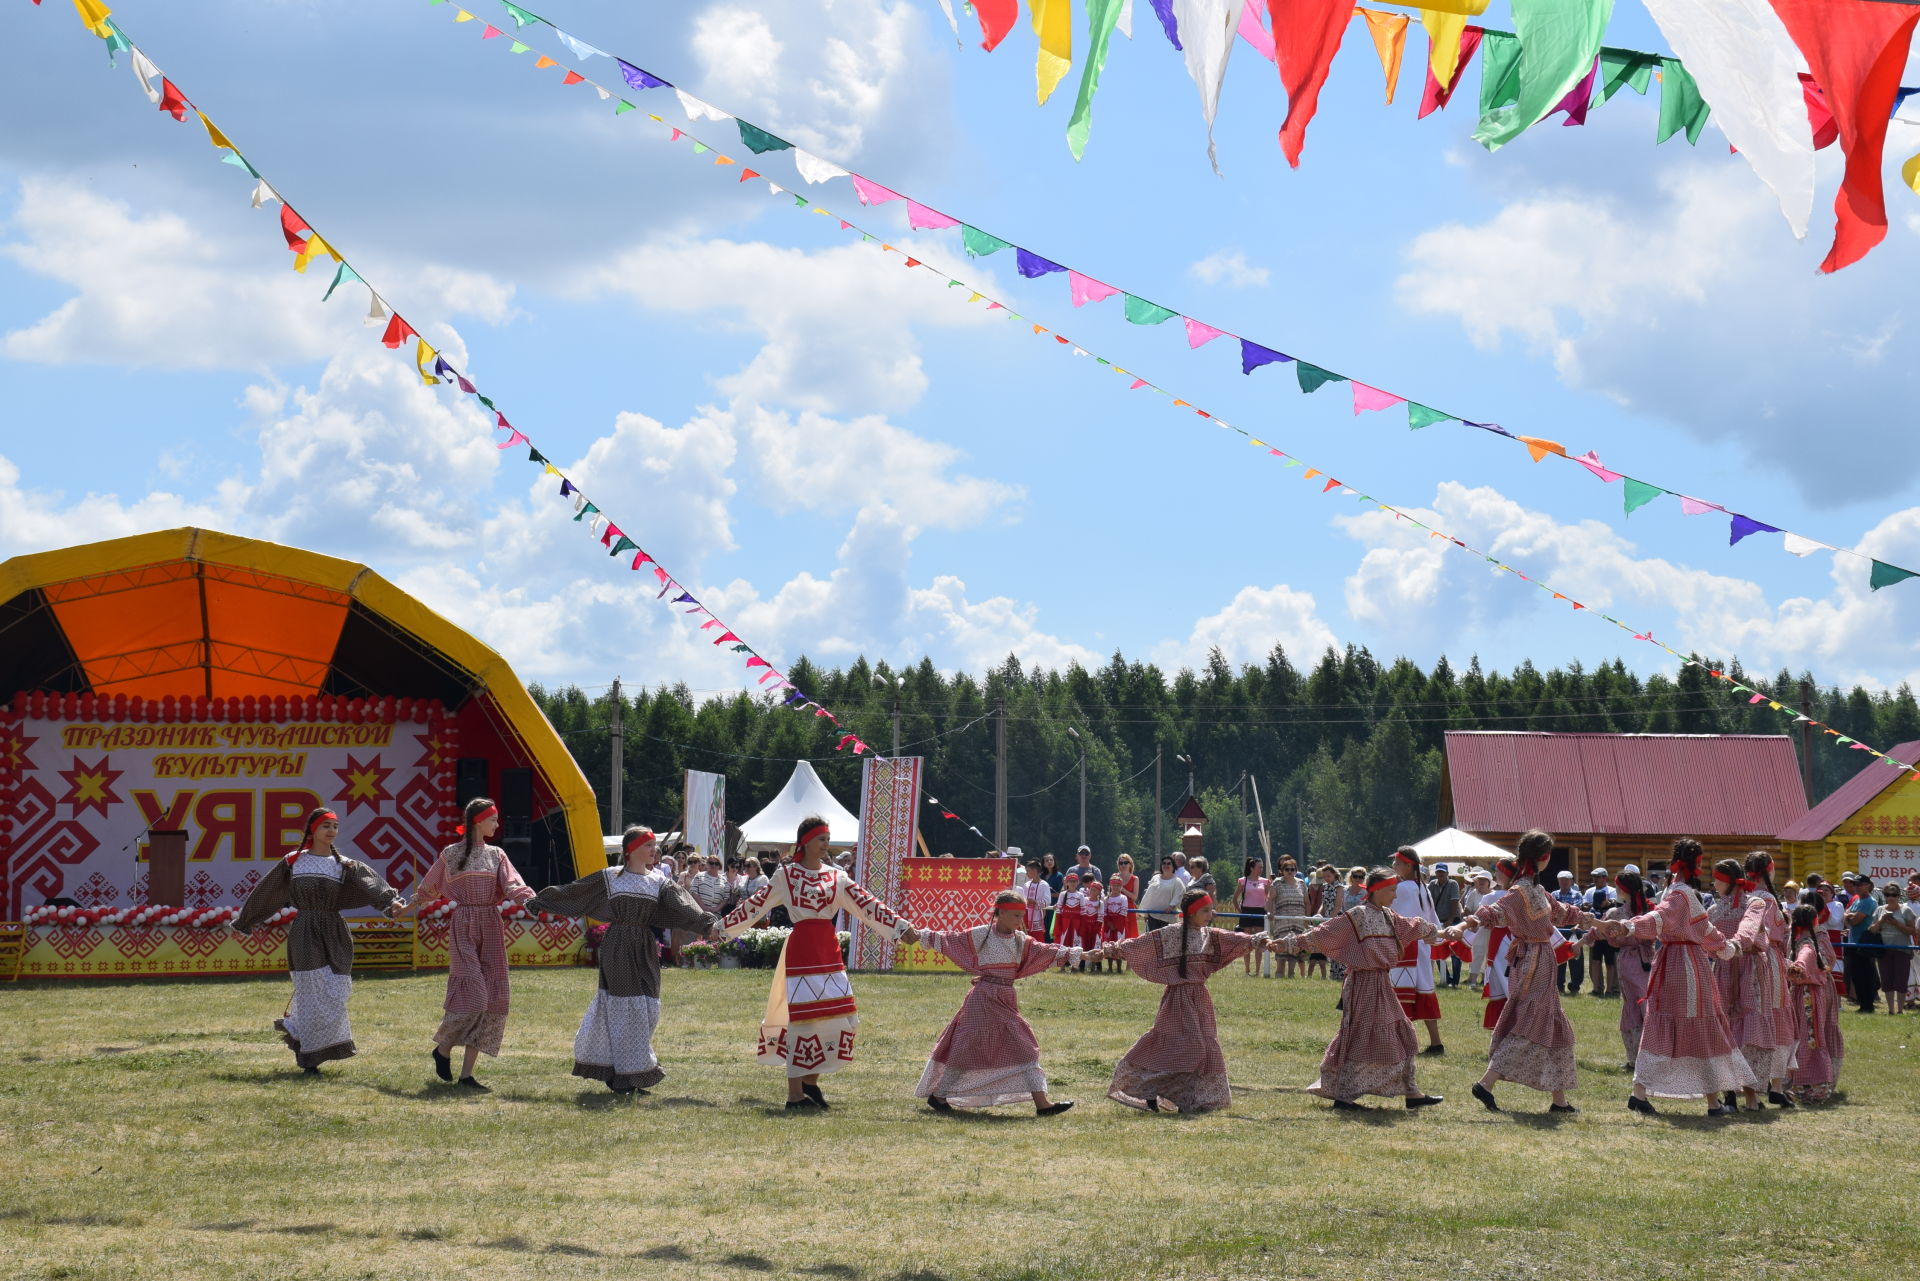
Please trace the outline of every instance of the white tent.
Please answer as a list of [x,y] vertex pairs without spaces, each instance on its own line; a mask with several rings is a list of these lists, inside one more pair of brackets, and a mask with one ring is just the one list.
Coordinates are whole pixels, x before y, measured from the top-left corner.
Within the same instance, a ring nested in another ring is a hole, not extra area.
[[1416,843],[1413,848],[1418,852],[1423,866],[1438,863],[1462,863],[1489,864],[1498,859],[1507,856],[1510,852],[1456,828],[1448,828]]
[[779,794],[760,812],[740,825],[744,847],[792,847],[799,822],[810,815],[819,815],[829,822],[832,846],[850,848],[858,844],[859,820],[835,799],[808,762],[798,761],[788,781]]

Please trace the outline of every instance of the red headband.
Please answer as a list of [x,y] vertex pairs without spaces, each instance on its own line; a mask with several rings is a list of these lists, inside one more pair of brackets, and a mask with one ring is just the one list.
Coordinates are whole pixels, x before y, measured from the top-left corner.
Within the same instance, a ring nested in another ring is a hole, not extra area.
[[656,835],[649,829],[640,829],[627,836],[623,842],[623,854],[630,854],[650,843],[657,839]]
[[329,810],[327,811],[322,811],[314,821],[314,826],[318,826],[319,823],[330,820],[338,823],[338,814]]
[[1203,894],[1183,910],[1183,916],[1190,917],[1201,908],[1211,908],[1214,902],[1213,896],[1209,894]]
[[1370,895],[1376,889],[1389,886],[1396,886],[1403,878],[1395,877],[1387,877],[1370,882],[1367,886],[1367,891]]
[[819,823],[801,830],[798,840],[798,845],[803,848],[816,837],[828,833],[830,829],[826,823]]
[[[499,814],[497,805],[490,805],[475,814],[471,822],[475,825]],[[457,834],[464,836],[468,830],[468,825],[464,823],[456,826],[455,830]]]
[[1393,860],[1407,864],[1409,866],[1418,866],[1418,857],[1403,851],[1396,850],[1392,856]]

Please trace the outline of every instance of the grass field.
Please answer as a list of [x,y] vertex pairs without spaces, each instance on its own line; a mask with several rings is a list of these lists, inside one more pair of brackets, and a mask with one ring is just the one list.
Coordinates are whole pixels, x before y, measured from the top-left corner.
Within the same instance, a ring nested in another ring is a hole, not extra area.
[[786,1114],[780,1078],[748,1053],[768,980],[765,971],[670,973],[658,1048],[671,1075],[651,1096],[624,1101],[567,1075],[572,1031],[594,980],[590,970],[518,971],[506,1053],[480,1067],[492,1096],[459,1095],[433,1081],[426,1050],[444,986],[441,976],[362,977],[353,1002],[359,1057],[303,1078],[268,1027],[288,995],[285,980],[22,984],[0,990],[0,1133],[6,1141],[0,1275],[9,1278],[427,1278],[468,1270],[490,1278],[807,1276],[845,1279],[1419,1277],[1849,1278],[1906,1274],[1920,1250],[1912,1207],[1920,1104],[1909,1043],[1917,1018],[1847,1015],[1846,1096],[1828,1108],[1711,1123],[1674,1104],[1657,1120],[1627,1113],[1613,1001],[1569,1001],[1581,1042],[1581,1115],[1548,1119],[1545,1097],[1507,1086],[1508,1115],[1487,1114],[1466,1095],[1486,1050],[1477,998],[1444,991],[1450,1054],[1422,1062],[1421,1085],[1449,1096],[1441,1108],[1337,1116],[1303,1093],[1334,1024],[1334,984],[1246,979],[1235,967],[1212,982],[1237,1100],[1231,1113],[1181,1119],[1128,1112],[1102,1097],[1112,1063],[1149,1021],[1159,991],[1128,976],[1044,975],[1021,986],[1058,1097],[1080,1100],[1075,1112],[1042,1122],[1023,1109],[986,1117],[938,1117],[909,1096],[928,1047],[964,990],[958,977],[861,977],[861,1062],[826,1081],[833,1112]]

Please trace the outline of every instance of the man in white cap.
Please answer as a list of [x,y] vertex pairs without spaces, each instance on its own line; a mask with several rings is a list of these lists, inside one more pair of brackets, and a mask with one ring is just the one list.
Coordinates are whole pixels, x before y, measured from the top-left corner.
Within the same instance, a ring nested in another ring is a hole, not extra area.
[[[1591,955],[1592,995],[1596,997],[1617,997],[1619,993],[1616,957],[1618,949],[1603,940],[1597,940],[1589,950]],[[1609,909],[1619,901],[1616,891],[1611,887],[1609,869],[1596,865],[1589,874],[1589,886],[1585,895],[1587,910],[1597,917],[1604,917]]]
[[[1585,964],[1583,950],[1576,948],[1569,960],[1558,967],[1557,979],[1565,996],[1575,996],[1579,994],[1585,973]],[[1584,897],[1575,884],[1575,879],[1572,871],[1563,869],[1557,875],[1557,889],[1550,895],[1554,900],[1580,908]],[[1574,938],[1578,931],[1564,929],[1559,932],[1563,938]]]

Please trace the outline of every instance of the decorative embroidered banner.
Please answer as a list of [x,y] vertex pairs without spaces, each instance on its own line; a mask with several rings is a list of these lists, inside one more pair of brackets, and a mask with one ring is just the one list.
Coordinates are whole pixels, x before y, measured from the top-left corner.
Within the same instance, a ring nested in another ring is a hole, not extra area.
[[[902,867],[913,855],[917,845],[919,800],[924,757],[884,758],[870,755],[864,763],[861,794],[860,837],[855,860],[855,878],[884,903],[901,911]],[[894,967],[895,946],[856,920],[851,927],[850,965],[855,969],[886,970]]]
[[[915,924],[940,931],[958,931],[989,922],[994,895],[1014,887],[1014,860],[1010,858],[949,859],[916,857],[905,861],[902,909]],[[902,944],[896,968],[909,971],[954,971],[958,969],[945,956],[920,947]]]
[[689,769],[685,773],[683,796],[684,829],[681,837],[694,846],[700,855],[725,859],[727,855],[725,801],[726,776],[719,774]]

